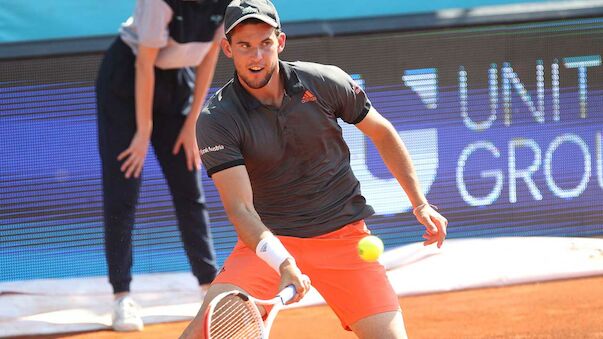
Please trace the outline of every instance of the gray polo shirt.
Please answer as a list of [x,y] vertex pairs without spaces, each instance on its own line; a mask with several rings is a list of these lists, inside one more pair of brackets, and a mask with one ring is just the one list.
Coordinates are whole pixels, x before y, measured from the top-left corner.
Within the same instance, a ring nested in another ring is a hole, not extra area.
[[313,237],[336,230],[349,223],[368,217],[374,213],[360,192],[360,184],[351,169],[349,149],[342,136],[342,131],[337,122],[337,117],[350,124],[359,123],[367,114],[371,105],[363,90],[343,71],[338,67],[305,62],[280,62],[279,66],[285,83],[285,96],[280,109],[263,105],[246,91],[236,76],[211,98],[201,114],[197,126],[197,135],[203,163],[209,175],[237,165],[245,165],[250,178],[254,197],[254,205],[264,224],[275,234],[299,237]]

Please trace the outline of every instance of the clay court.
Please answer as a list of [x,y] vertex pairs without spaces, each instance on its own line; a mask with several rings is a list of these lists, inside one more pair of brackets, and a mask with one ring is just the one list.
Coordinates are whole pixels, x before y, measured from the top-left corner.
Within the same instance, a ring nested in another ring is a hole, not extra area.
[[[400,303],[404,311],[409,338],[603,338],[603,276],[526,284],[495,288],[474,289],[453,292],[401,297]],[[305,338],[355,338],[351,333],[347,333],[340,328],[337,320],[327,306],[312,306],[285,310],[280,313],[273,328],[272,338],[300,339]],[[177,338],[188,322],[178,322],[148,325],[143,332],[123,334],[110,331],[102,331],[46,336],[26,337],[39,339],[54,338],[86,339],[91,338]]]

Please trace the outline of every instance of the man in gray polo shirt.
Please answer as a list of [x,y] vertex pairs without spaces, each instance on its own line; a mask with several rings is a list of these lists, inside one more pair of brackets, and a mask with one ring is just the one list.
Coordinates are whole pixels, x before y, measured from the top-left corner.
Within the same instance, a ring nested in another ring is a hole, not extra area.
[[219,293],[234,289],[240,289],[258,298],[269,299],[287,285],[294,284],[297,290],[296,302],[303,297],[312,283],[339,317],[343,327],[364,338],[402,338],[406,336],[397,298],[388,280],[383,266],[377,262],[364,262],[357,256],[356,243],[370,233],[363,220],[374,213],[360,192],[360,184],[350,168],[350,154],[337,119],[353,124],[372,140],[390,170],[407,194],[414,207],[413,213],[426,228],[425,245],[436,243],[441,247],[446,235],[447,220],[431,207],[422,193],[408,153],[393,126],[374,109],[363,91],[347,74],[337,67],[304,62],[283,62],[277,56],[284,48],[285,42],[276,11],[268,0],[235,0],[228,6],[225,16],[226,39],[222,41],[222,50],[234,63],[236,74],[209,102],[202,113],[197,126],[197,135],[202,161],[217,187],[226,211],[238,234],[239,241],[211,286],[200,312],[184,333],[185,338],[203,334],[203,315],[208,302]]

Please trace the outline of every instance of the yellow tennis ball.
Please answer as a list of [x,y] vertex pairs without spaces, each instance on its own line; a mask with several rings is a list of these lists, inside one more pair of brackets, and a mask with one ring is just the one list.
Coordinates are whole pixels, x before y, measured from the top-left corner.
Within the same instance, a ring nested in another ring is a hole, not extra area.
[[383,243],[379,237],[370,235],[363,238],[358,242],[358,253],[361,259],[368,262],[372,262],[377,261],[384,251],[384,247]]

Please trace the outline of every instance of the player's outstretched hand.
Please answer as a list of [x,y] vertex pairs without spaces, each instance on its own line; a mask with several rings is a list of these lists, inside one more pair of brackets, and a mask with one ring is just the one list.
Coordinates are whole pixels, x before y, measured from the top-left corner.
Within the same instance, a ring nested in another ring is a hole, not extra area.
[[280,265],[280,269],[281,279],[279,286],[279,291],[290,285],[294,285],[297,293],[291,301],[286,304],[288,304],[300,301],[310,289],[311,285],[310,278],[306,275],[302,274],[300,270],[293,259],[289,258]]
[[448,220],[444,217],[429,204],[423,204],[414,209],[413,212],[419,222],[425,226],[426,230],[422,237],[426,240],[422,243],[426,246],[437,242],[437,247],[440,248],[445,240],[447,233]]

